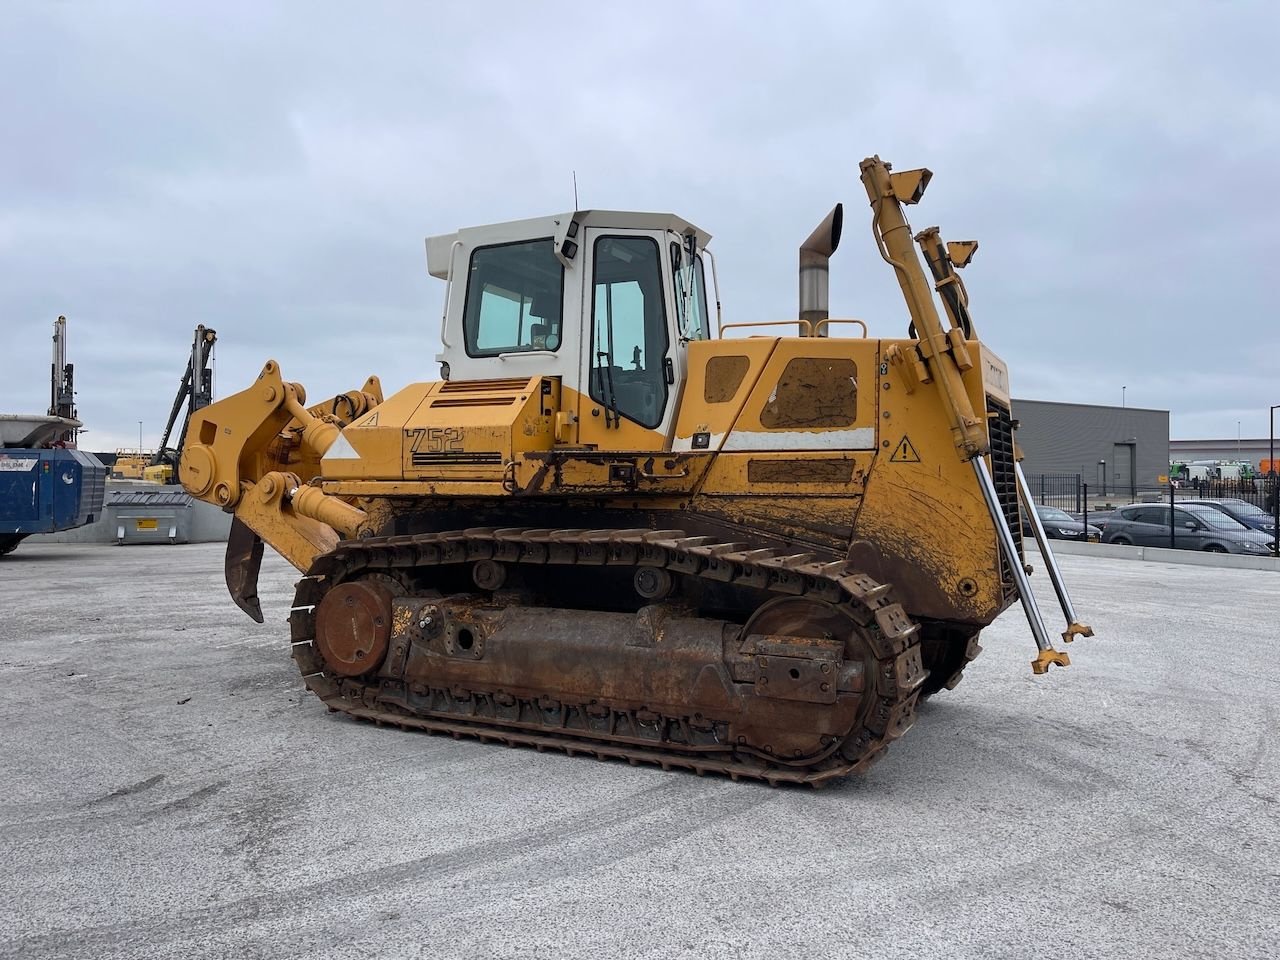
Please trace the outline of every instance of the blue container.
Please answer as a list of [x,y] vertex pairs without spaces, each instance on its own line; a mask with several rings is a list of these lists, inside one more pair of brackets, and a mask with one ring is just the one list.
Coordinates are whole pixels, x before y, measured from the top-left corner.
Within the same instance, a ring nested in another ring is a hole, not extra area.
[[107,469],[95,457],[75,449],[7,449],[0,449],[0,554],[9,552],[26,536],[72,529],[95,521],[102,513]]

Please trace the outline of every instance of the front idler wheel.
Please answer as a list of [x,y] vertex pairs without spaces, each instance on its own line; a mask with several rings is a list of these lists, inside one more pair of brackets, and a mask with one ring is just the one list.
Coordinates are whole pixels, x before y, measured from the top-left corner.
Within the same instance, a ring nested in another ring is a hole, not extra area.
[[358,677],[372,672],[380,666],[387,652],[391,628],[392,591],[382,583],[367,580],[339,584],[327,593],[316,608],[316,646],[329,670],[341,677]]

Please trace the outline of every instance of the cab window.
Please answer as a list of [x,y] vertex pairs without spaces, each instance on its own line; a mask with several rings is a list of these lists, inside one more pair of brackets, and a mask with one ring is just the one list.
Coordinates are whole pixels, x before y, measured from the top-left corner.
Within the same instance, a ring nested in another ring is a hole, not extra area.
[[593,400],[603,405],[612,424],[620,415],[649,428],[661,424],[668,394],[666,356],[669,345],[659,246],[651,237],[599,237],[594,244],[590,394]]
[[701,256],[694,256],[691,265],[687,253],[681,244],[673,242],[670,246],[671,251],[672,271],[675,283],[675,299],[680,336],[686,340],[709,340],[709,325],[703,260]]
[[562,337],[563,266],[555,255],[552,238],[477,248],[471,255],[464,309],[464,338],[467,355],[475,357],[534,350],[558,350]]

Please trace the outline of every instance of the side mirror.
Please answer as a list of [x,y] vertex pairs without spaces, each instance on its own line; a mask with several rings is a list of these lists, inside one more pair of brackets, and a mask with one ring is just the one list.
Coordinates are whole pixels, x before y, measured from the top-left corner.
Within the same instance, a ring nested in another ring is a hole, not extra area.
[[1184,526],[1186,529],[1194,531],[1200,528],[1199,524],[1193,520],[1189,520],[1184,522]]

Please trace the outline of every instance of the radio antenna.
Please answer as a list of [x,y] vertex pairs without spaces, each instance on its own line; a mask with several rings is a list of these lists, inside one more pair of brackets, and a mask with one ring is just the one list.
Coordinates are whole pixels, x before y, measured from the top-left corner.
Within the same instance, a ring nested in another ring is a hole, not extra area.
[[578,193],[576,177],[576,169],[572,171],[572,176],[574,199],[574,207],[575,211],[579,209]]

